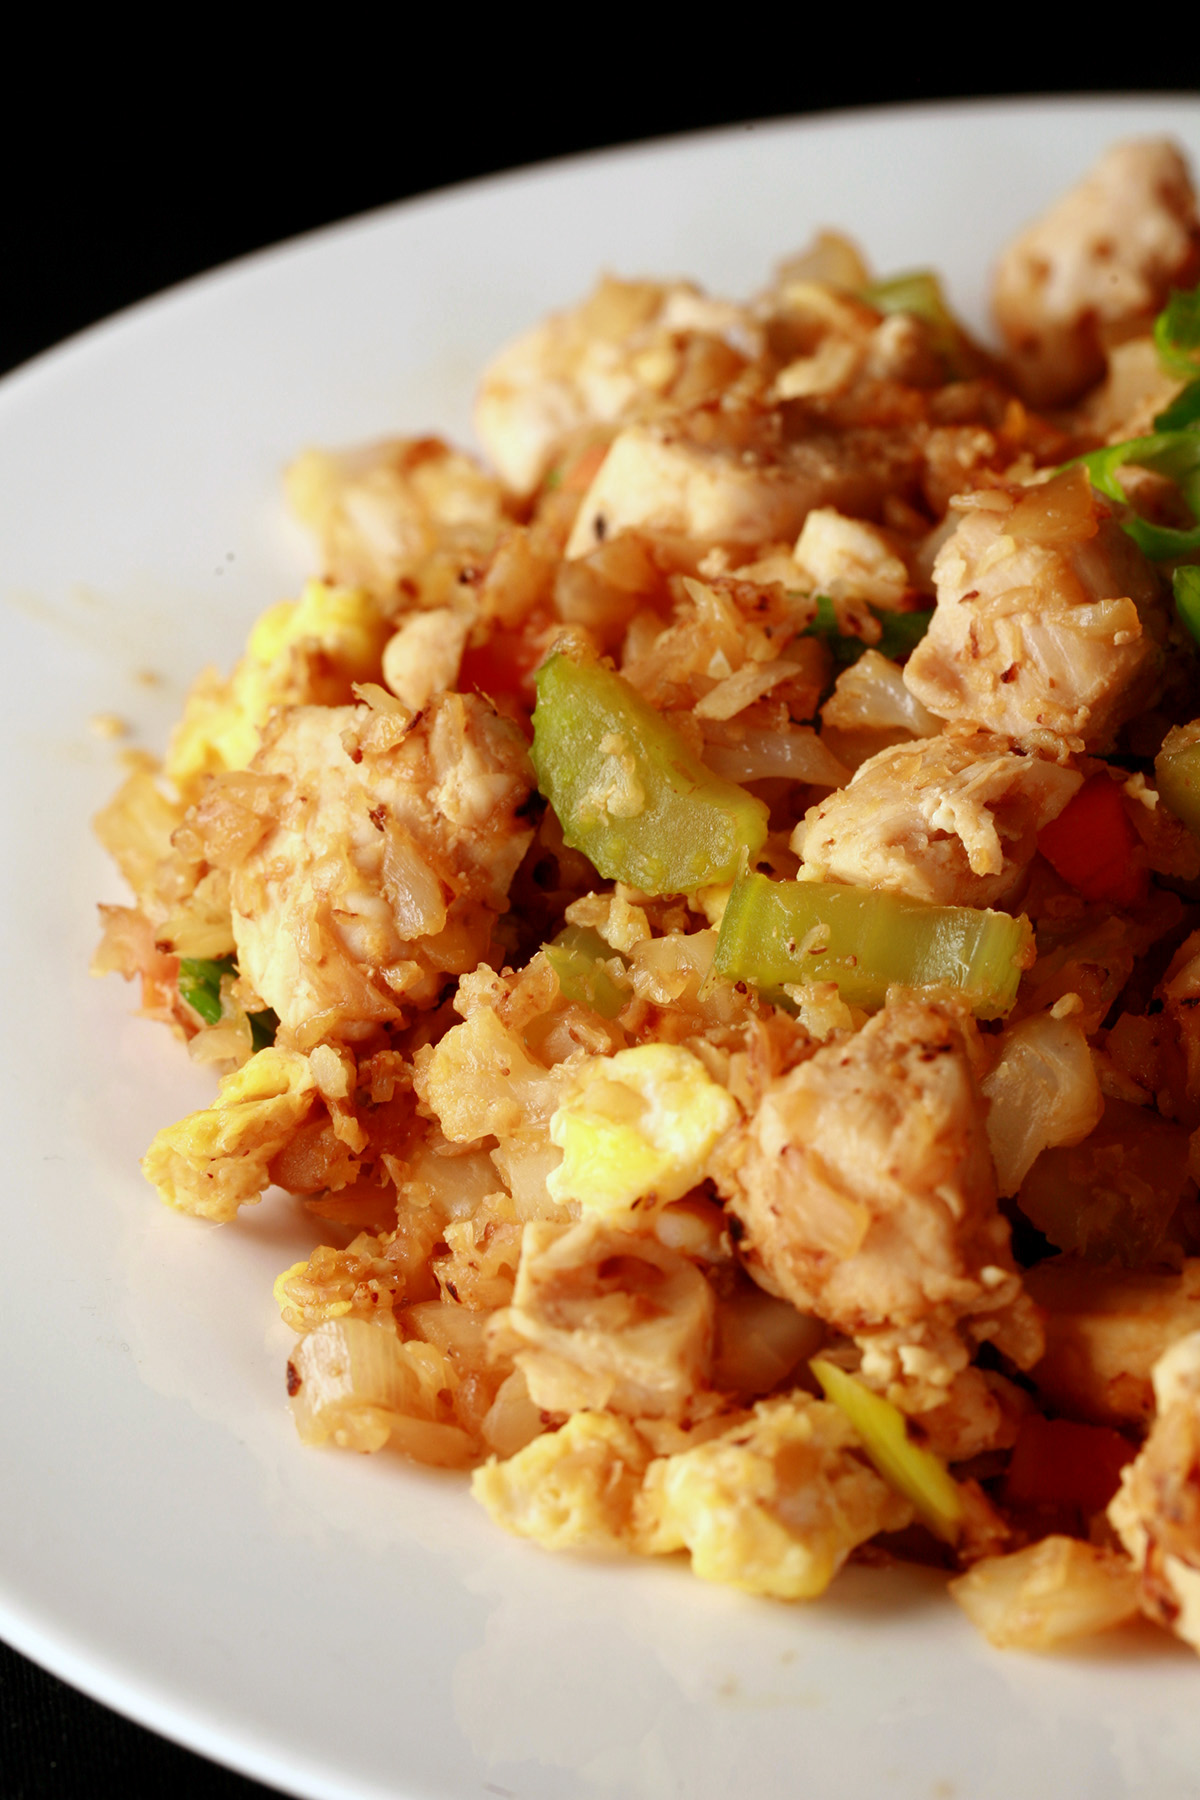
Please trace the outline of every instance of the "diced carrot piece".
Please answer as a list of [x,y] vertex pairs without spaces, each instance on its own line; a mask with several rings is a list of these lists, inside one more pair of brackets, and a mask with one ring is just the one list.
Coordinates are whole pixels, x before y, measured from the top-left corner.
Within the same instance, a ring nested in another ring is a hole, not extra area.
[[1039,849],[1058,874],[1085,898],[1124,906],[1136,904],[1146,896],[1147,878],[1140,841],[1126,811],[1120,787],[1103,772],[1084,783],[1058,817],[1039,833]]
[[1134,1448],[1117,1430],[1065,1420],[1049,1419],[1032,1412],[1022,1420],[1007,1474],[1003,1498],[1013,1505],[1053,1505],[1078,1508],[1084,1515],[1103,1511],[1118,1487],[1122,1468],[1136,1453]]

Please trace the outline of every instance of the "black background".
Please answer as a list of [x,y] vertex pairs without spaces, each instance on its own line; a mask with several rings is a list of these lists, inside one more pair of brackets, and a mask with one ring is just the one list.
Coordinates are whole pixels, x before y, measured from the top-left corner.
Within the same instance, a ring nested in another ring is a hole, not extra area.
[[[662,30],[608,15],[443,26],[439,37],[412,35],[401,25],[383,36],[363,17],[326,18],[314,40],[251,55],[231,21],[177,14],[183,48],[167,54],[148,38],[117,42],[108,28],[86,45],[46,42],[8,64],[8,102],[0,129],[0,373],[125,305],[247,251],[388,202],[484,174],[597,147],[742,121],[863,105],[1017,93],[1195,91],[1195,80],[1154,41],[1100,36],[1095,14],[1072,12],[1073,42],[1038,43],[1046,24],[1010,11],[1002,21],[905,20],[889,43],[859,19],[843,43],[795,12],[787,39],[749,13],[706,43],[683,14]],[[5,1800],[72,1800],[109,1791],[179,1800],[229,1800],[268,1792],[116,1718],[0,1646],[0,1795]]]

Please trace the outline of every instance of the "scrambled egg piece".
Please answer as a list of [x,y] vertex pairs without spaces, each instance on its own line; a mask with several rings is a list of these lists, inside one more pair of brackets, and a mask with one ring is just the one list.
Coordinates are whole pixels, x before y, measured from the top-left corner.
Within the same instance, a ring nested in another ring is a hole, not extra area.
[[622,1050],[610,1057],[592,1059],[580,1070],[571,1093],[551,1118],[550,1136],[564,1152],[562,1164],[547,1179],[548,1190],[556,1201],[576,1200],[586,1207],[614,1217],[643,1203],[656,1208],[680,1198],[705,1177],[709,1155],[718,1139],[738,1120],[738,1107],[727,1091],[712,1080],[697,1056],[680,1046],[654,1043]]
[[472,1492],[498,1524],[518,1535],[532,1538],[549,1548],[633,1548],[633,1510],[650,1457],[649,1448],[631,1423],[604,1412],[585,1411],[574,1414],[559,1431],[542,1434],[504,1463],[492,1459],[472,1476]]
[[335,586],[314,579],[306,584],[299,602],[282,601],[263,614],[251,631],[246,651],[227,683],[210,671],[196,682],[170,747],[165,771],[185,797],[192,797],[205,774],[246,767],[260,746],[260,730],[276,706],[315,703],[333,705],[350,701],[352,684],[378,678],[383,648],[393,630],[370,595],[360,589]]
[[650,1555],[689,1550],[696,1575],[783,1600],[813,1598],[822,1593],[855,1546],[882,1530],[900,1529],[912,1521],[912,1508],[854,1453],[854,1432],[834,1407],[799,1394],[760,1404],[749,1418],[741,1416],[723,1434],[684,1452],[653,1458],[644,1436],[629,1422],[600,1411],[578,1412],[557,1432],[545,1433],[504,1463],[490,1462],[473,1476],[473,1492],[498,1524],[551,1548],[624,1548]]
[[290,1140],[311,1109],[318,1091],[307,1057],[271,1046],[262,1050],[222,1080],[214,1105],[197,1111],[158,1133],[142,1162],[143,1171],[165,1201],[182,1210],[222,1223],[233,1218],[241,1204],[257,1201],[269,1182],[268,1164]]
[[812,1599],[823,1592],[854,1547],[881,1531],[900,1529],[912,1521],[912,1508],[854,1453],[855,1433],[836,1408],[800,1394],[758,1404],[753,1416],[719,1438],[654,1462],[646,1474],[637,1515],[643,1551],[662,1554],[686,1547],[698,1577],[781,1599]]

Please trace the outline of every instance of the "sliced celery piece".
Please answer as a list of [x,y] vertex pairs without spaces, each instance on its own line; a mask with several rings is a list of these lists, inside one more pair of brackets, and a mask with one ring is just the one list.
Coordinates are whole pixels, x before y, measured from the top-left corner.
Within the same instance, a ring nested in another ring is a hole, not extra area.
[[965,1508],[958,1485],[938,1456],[909,1441],[904,1415],[886,1399],[870,1391],[861,1381],[827,1360],[819,1358],[809,1363],[827,1398],[842,1411],[858,1435],[869,1458],[884,1479],[911,1502],[921,1520],[937,1536],[950,1543],[957,1541]]
[[935,906],[882,891],[816,882],[779,881],[751,872],[738,878],[724,911],[713,967],[715,972],[756,986],[768,999],[783,1001],[785,986],[833,979],[844,1002],[871,1010],[883,1005],[890,984],[953,986],[961,991],[979,1018],[1003,1017],[1012,1007],[1033,934],[1028,919],[990,910]]
[[538,672],[532,757],[540,789],[557,814],[566,843],[587,855],[602,876],[627,883],[647,894],[686,893],[703,886],[732,882],[745,857],[754,858],[766,839],[767,807],[742,788],[709,772],[677,731],[619,675],[596,662],[577,662],[562,653],[552,656]]
[[588,1007],[608,1019],[614,1019],[631,997],[614,982],[605,965],[615,954],[595,930],[568,924],[543,950],[558,979],[560,988],[566,999]]
[[1200,836],[1200,719],[1169,731],[1155,760],[1155,773],[1158,792],[1166,808],[1195,834]]

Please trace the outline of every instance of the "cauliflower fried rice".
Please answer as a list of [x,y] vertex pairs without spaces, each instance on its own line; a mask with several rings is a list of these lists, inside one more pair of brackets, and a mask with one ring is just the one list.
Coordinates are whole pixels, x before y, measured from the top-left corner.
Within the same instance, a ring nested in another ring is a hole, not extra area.
[[590,297],[503,350],[483,375],[476,420],[486,462],[430,438],[303,454],[287,474],[288,497],[318,543],[320,577],[261,617],[231,675],[199,676],[161,768],[141,760],[96,823],[134,898],[105,908],[96,970],[140,978],[143,1005],[221,1077],[213,1104],[158,1133],[143,1168],[169,1205],[216,1222],[283,1188],[329,1240],[275,1283],[292,1350],[286,1388],[302,1440],[460,1469],[497,1523],[550,1547],[688,1555],[696,1575],[783,1600],[818,1597],[848,1558],[915,1559],[950,1571],[953,1596],[994,1643],[1041,1649],[1143,1613],[1200,1648],[1200,227],[1188,169],[1169,143],[1122,144],[999,258],[994,355],[957,324],[931,274],[877,278],[848,240],[827,232],[745,304],[709,297],[687,282],[603,279]]

